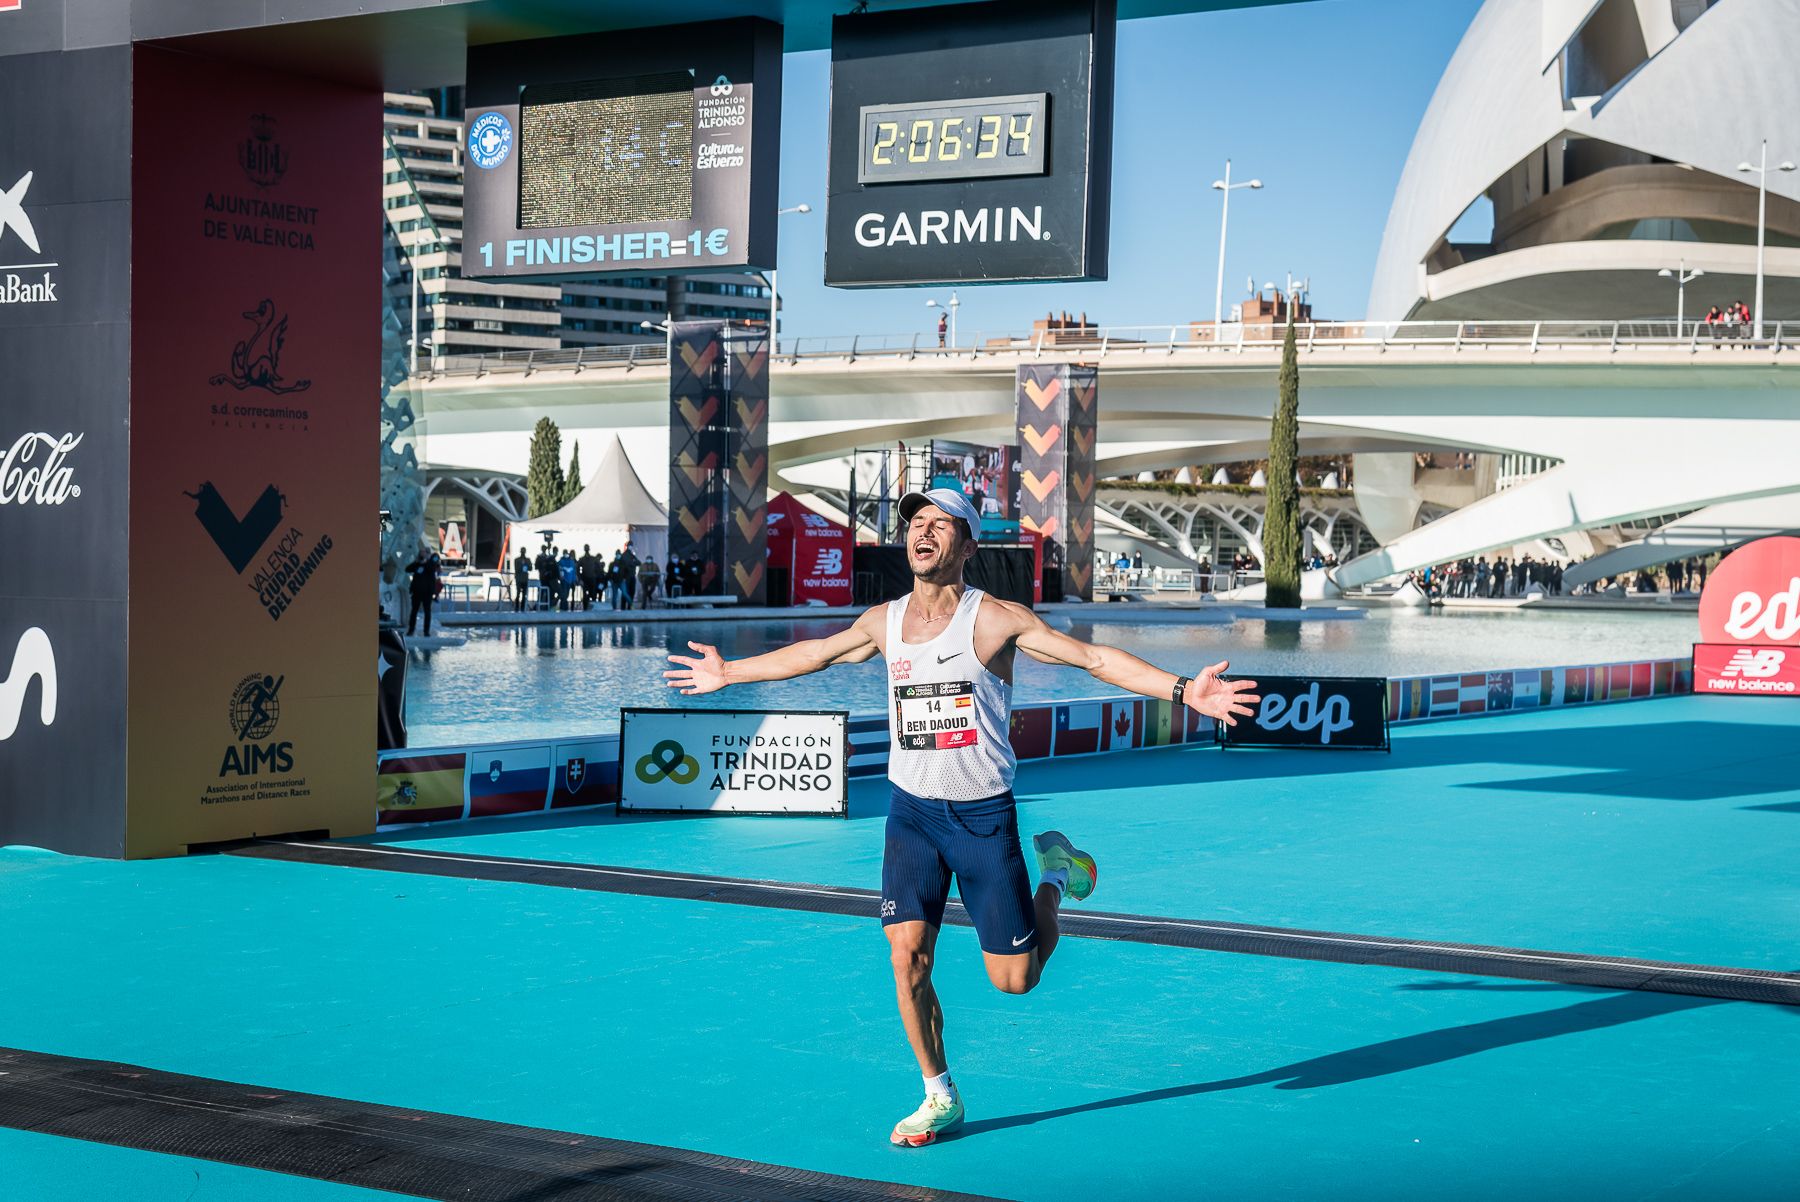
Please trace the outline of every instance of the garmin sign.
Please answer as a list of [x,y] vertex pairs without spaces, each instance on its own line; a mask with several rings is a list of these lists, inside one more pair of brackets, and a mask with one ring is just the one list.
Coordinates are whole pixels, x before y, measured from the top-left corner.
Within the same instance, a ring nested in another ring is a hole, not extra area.
[[1255,677],[1262,700],[1255,715],[1230,726],[1219,724],[1219,742],[1222,747],[1272,747],[1347,750],[1389,750],[1386,678],[1273,677],[1259,674]]
[[1106,278],[1115,10],[1114,0],[995,0],[991,2],[835,17],[833,26],[825,283],[845,287],[909,284]]

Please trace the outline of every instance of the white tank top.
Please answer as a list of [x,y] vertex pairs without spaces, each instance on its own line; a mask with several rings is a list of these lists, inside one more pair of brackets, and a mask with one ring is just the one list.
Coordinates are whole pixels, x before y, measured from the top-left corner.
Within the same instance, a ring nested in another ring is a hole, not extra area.
[[1016,761],[1009,739],[1011,686],[988,670],[975,653],[974,628],[983,592],[967,587],[957,609],[941,633],[927,643],[905,643],[901,632],[911,595],[888,603],[886,654],[891,689],[889,778],[897,785],[920,798],[967,802],[996,796],[1011,789]]

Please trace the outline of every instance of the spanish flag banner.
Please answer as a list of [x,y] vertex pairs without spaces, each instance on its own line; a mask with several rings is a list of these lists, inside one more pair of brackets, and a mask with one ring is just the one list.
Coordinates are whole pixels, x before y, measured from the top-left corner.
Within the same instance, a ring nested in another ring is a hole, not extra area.
[[465,753],[396,757],[383,760],[379,768],[377,799],[377,825],[428,822],[462,818],[465,810]]

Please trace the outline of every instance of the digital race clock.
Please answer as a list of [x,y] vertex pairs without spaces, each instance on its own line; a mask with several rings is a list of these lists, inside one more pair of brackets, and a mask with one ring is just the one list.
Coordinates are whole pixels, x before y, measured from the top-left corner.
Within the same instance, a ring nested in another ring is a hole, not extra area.
[[844,13],[833,18],[829,158],[827,170],[825,281],[829,287],[854,287],[1107,278],[1116,0],[977,0],[963,3]]
[[1043,174],[1048,140],[1048,94],[1037,93],[924,103],[868,105],[861,108],[861,152],[857,179],[861,184]]

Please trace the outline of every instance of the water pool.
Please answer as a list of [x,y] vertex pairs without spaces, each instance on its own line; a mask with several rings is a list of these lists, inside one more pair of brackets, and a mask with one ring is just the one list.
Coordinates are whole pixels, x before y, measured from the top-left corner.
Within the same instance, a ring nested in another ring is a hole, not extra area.
[[[409,742],[419,747],[615,731],[620,706],[684,705],[723,708],[843,709],[868,714],[883,710],[883,670],[879,659],[792,681],[741,687],[700,698],[681,699],[664,687],[661,675],[670,649],[684,650],[689,639],[714,643],[730,659],[843,628],[847,619],[781,620],[468,628],[465,646],[413,651],[408,684]],[[1578,664],[1686,655],[1697,635],[1695,614],[1565,611],[1407,611],[1372,609],[1361,619],[1285,621],[1207,615],[1191,623],[1058,619],[1056,625],[1082,640],[1121,647],[1167,667],[1190,670],[1228,658],[1234,672],[1303,673],[1388,676]],[[1079,672],[1020,658],[1015,696],[1020,701],[1093,697],[1115,692]]]

